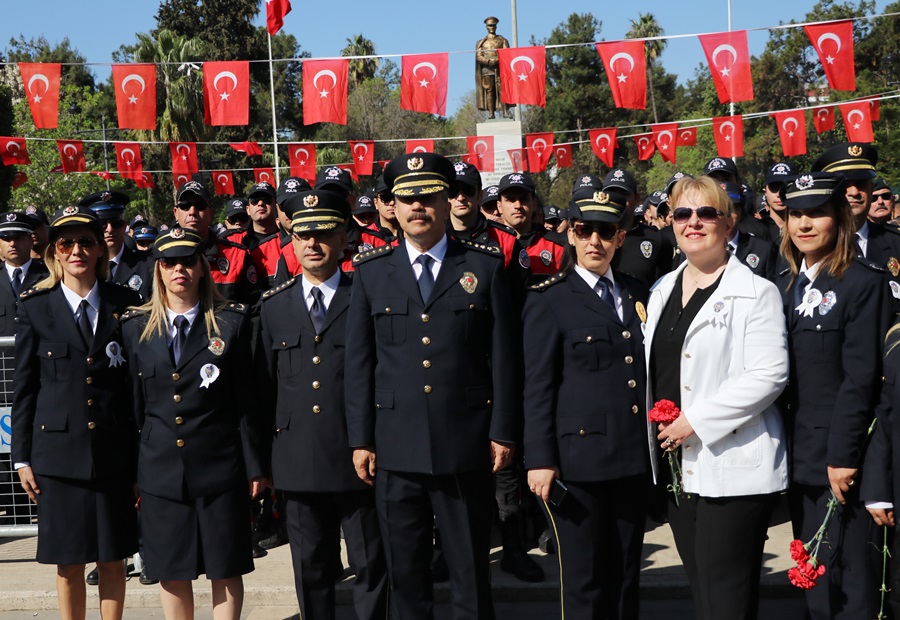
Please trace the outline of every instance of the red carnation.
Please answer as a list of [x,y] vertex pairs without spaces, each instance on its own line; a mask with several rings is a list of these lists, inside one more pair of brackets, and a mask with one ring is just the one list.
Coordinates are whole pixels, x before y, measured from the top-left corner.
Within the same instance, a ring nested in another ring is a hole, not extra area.
[[649,412],[648,417],[651,422],[662,423],[672,423],[679,417],[681,412],[675,403],[669,400],[664,399],[656,402],[654,406]]
[[798,564],[798,567],[803,574],[808,578],[814,580],[823,575],[826,571],[824,564],[815,565],[809,562]]
[[816,586],[815,580],[808,577],[803,573],[799,567],[795,567],[788,570],[788,577],[792,585],[805,590],[809,590]]
[[810,556],[803,542],[799,540],[795,540],[790,543],[790,550],[791,558],[800,566],[810,561]]

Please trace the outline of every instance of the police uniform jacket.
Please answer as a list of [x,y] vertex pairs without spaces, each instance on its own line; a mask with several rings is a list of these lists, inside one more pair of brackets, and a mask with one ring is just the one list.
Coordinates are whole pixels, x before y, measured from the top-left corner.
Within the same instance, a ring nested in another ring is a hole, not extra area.
[[742,231],[737,236],[737,247],[734,253],[739,260],[750,268],[754,274],[774,282],[779,254],[775,245],[772,242]]
[[213,281],[218,291],[227,299],[232,301],[251,304],[257,301],[261,291],[264,287],[248,250],[242,245],[233,242],[229,240],[216,237],[210,232],[210,239],[204,249],[204,253],[209,263]]
[[143,253],[124,245],[121,261],[118,265],[112,281],[125,286],[137,292],[143,301],[149,300],[152,289],[153,273],[153,262],[148,253]]
[[295,492],[335,492],[364,490],[370,488],[358,478],[352,463],[352,452],[349,447],[344,409],[344,369],[347,313],[350,303],[351,279],[342,273],[338,287],[328,307],[322,331],[317,334],[310,320],[300,278],[264,294],[260,309],[257,343],[258,369],[265,372],[259,384],[259,392],[266,400],[266,411],[274,411],[274,427],[267,430],[272,438],[272,473],[276,489]]
[[[15,352],[16,360],[12,414],[12,462],[29,462],[36,474],[82,480],[127,476],[133,481],[136,436],[129,379],[130,357],[121,353],[122,338],[119,319],[129,306],[139,303],[138,294],[118,285],[98,281],[100,304],[92,346],[87,350],[73,315],[59,284],[49,289],[29,289],[20,296]],[[115,361],[121,355],[124,361]]]
[[[126,348],[130,354],[136,418],[140,429],[138,472],[138,485],[143,492],[175,500],[184,499],[184,488],[190,498],[220,493],[252,478],[263,476],[266,470],[261,459],[256,397],[252,387],[246,384],[250,373],[250,330],[246,305],[229,303],[216,312],[221,335],[218,341],[208,338],[202,313],[195,320],[189,332],[178,364],[174,365],[165,335],[155,335],[146,342],[138,341],[150,315],[140,311],[129,312],[124,318],[123,330]],[[202,387],[203,369],[210,364],[219,369],[218,377],[206,387]]]
[[865,453],[865,474],[862,478],[861,498],[867,502],[891,502],[895,508],[900,498],[900,424],[896,423],[896,412],[900,404],[900,347],[900,332],[895,331],[888,335],[885,350],[883,373],[884,380],[879,404],[876,411],[876,424]]
[[810,485],[828,485],[826,466],[856,468],[860,465],[869,426],[873,418],[882,380],[882,340],[889,324],[890,307],[884,271],[862,258],[853,263],[840,280],[820,270],[811,286],[822,294],[824,303],[813,310],[812,317],[801,316],[793,302],[792,275],[786,271],[779,274],[777,283],[784,297],[784,310],[788,323],[791,358],[791,381],[781,401],[792,436],[792,481]]
[[560,274],[528,290],[524,312],[525,412],[524,450],[526,469],[559,467],[561,479],[576,481],[605,481],[649,472],[649,461],[646,449],[646,379],[642,338],[642,320],[646,318],[647,289],[637,280],[623,274],[613,273],[622,300],[623,320],[594,292],[577,272]]
[[349,440],[352,447],[375,446],[378,467],[390,470],[437,474],[456,474],[489,466],[489,441],[514,442],[520,417],[520,371],[507,352],[518,350],[518,322],[500,254],[494,249],[474,249],[451,237],[428,303],[423,303],[405,245],[379,248],[357,258],[346,338],[355,347],[346,360],[346,406]]
[[[5,263],[0,260],[0,336],[15,336],[17,328],[17,301]],[[33,259],[24,277],[20,292],[25,292],[39,282],[47,277],[48,272],[42,260]]]
[[872,263],[888,271],[892,280],[900,282],[900,231],[895,227],[868,222],[868,234],[867,247],[865,257]]
[[663,275],[669,272],[672,267],[674,248],[663,236],[660,231],[642,222],[637,222],[633,228],[627,231],[622,247],[617,250],[612,261],[613,269],[617,272],[621,272],[636,278],[646,287],[650,287]]

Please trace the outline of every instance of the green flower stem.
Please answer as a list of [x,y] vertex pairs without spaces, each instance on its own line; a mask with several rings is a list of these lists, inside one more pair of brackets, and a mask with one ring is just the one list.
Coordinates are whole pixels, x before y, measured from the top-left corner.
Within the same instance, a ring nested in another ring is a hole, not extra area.
[[880,590],[881,596],[879,614],[876,616],[877,620],[886,620],[887,616],[884,611],[885,598],[889,590],[887,586],[888,559],[891,555],[889,550],[888,535],[889,530],[888,526],[882,526],[884,539],[882,552],[883,558],[883,569],[882,584]]

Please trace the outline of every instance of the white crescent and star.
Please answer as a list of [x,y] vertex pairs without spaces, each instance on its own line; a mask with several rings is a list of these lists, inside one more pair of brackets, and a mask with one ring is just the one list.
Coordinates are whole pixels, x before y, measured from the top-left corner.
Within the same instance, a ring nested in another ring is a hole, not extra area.
[[[726,121],[720,125],[719,130],[720,134],[724,135],[726,141],[730,141],[731,137],[734,133],[735,127],[734,123],[730,121]],[[731,128],[731,134],[727,135],[725,133],[726,126]]]
[[424,153],[428,152],[426,148],[425,147],[420,145],[420,146],[415,147],[412,152],[415,153]]
[[[301,164],[306,164],[309,158],[309,153],[307,149],[302,147],[296,149],[294,153],[295,157],[299,160]],[[300,155],[301,153],[305,155],[305,157],[301,159]]]
[[[484,140],[478,140],[473,144],[473,148],[477,155],[479,159],[482,159],[487,152],[488,148],[488,143]],[[477,150],[479,145],[483,145],[484,149],[481,151]]]
[[[618,52],[610,60],[610,67],[615,73],[615,65],[618,60],[626,60],[629,64],[629,69],[627,73],[632,73],[635,65],[633,57],[629,54],[624,52]],[[616,76],[619,83],[623,83],[626,82],[628,76],[624,73],[621,73]]]
[[[865,116],[862,111],[858,110],[859,109],[854,109],[849,112],[847,116],[847,120],[853,123],[854,116],[858,114],[860,121],[865,121]],[[860,123],[854,123],[854,129],[860,129]]]
[[18,154],[21,149],[20,145],[14,141],[8,141],[6,145],[6,152],[13,154]]
[[[839,53],[842,47],[841,40],[835,33],[827,32],[819,36],[816,43],[816,48],[820,53],[824,53],[822,47],[823,41],[831,40],[836,43],[836,47],[835,54]],[[833,64],[834,60],[834,56],[826,55],[826,60],[827,64]]]
[[517,71],[516,70],[515,65],[521,61],[525,61],[529,65],[529,69],[528,74],[522,73],[517,75],[520,81],[527,81],[528,75],[533,72],[535,68],[535,63],[529,56],[521,55],[514,58],[510,62],[510,67],[513,72]]
[[[128,166],[132,165],[136,156],[134,151],[130,148],[126,148],[121,151],[120,157]],[[126,159],[125,155],[131,153],[131,159]]]
[[611,144],[611,139],[608,133],[600,133],[594,141],[595,145],[600,148],[601,153],[607,153],[607,147],[600,144],[601,139],[605,139],[607,145]]
[[691,138],[693,134],[694,133],[690,130],[683,130],[680,135],[683,140],[686,140]]
[[531,146],[539,155],[546,149],[547,145],[546,141],[542,138],[538,138],[533,141]]
[[[431,69],[432,75],[432,80],[436,79],[437,73],[437,68],[433,63],[429,62],[420,62],[413,67],[412,72],[414,78],[418,78],[417,73],[418,69],[423,67]],[[425,79],[421,79],[419,83],[421,87],[427,87],[430,83]]]
[[823,120],[830,116],[831,113],[829,109],[825,108],[820,108],[816,113],[819,118]]
[[[127,94],[126,85],[132,81],[136,81],[140,85],[141,89],[138,94],[143,94],[146,88],[146,83],[142,76],[135,74],[129,74],[122,80],[121,87],[122,91]],[[129,98],[129,102],[132,104],[136,104],[138,99],[136,95],[132,94]]]
[[182,180],[187,183],[190,179],[187,176],[182,174],[183,175],[178,175],[176,178],[176,182],[182,182]]
[[228,175],[224,174],[225,173],[220,173],[216,178],[222,185],[226,185],[229,179]]
[[72,144],[65,144],[63,148],[63,152],[64,154],[68,153],[70,149],[73,154],[77,155],[78,152],[76,147]]
[[271,179],[271,175],[267,172],[261,172],[259,175],[260,182],[264,182],[270,179]]
[[[667,150],[671,144],[674,139],[672,132],[668,130],[664,130],[658,134],[657,139],[663,149],[663,150]],[[663,136],[668,136],[668,141],[664,143],[661,140]]]
[[562,157],[564,157],[568,155],[568,149],[563,146],[559,146],[555,148],[556,152],[557,158]]
[[[213,81],[213,89],[220,93],[219,94],[222,101],[228,100],[233,91],[238,87],[238,78],[232,71],[223,71],[216,75]],[[230,92],[226,90],[226,91],[219,92],[218,88],[218,83],[222,78],[226,78],[232,80],[232,87]]]
[[642,151],[643,150],[650,144],[650,140],[647,136],[643,136],[638,139],[638,144]]
[[793,137],[795,131],[788,129],[788,125],[792,123],[793,125],[793,129],[795,130],[799,127],[799,123],[796,118],[792,117],[786,117],[782,122],[782,129],[788,132],[788,137]]
[[712,55],[712,64],[718,68],[717,57],[720,52],[725,51],[732,55],[732,61],[729,67],[722,66],[720,70],[722,77],[730,76],[730,72],[738,58],[738,54],[735,48],[728,44],[722,44],[715,48]]
[[362,147],[363,153],[359,157],[359,161],[364,161],[365,157],[368,153],[369,149],[367,144],[363,143],[356,143],[353,148],[353,152],[357,154],[359,147]]
[[[335,88],[337,84],[337,78],[336,74],[332,71],[328,69],[324,69],[316,73],[312,81],[315,88],[318,88],[318,79],[323,76],[330,77],[332,80],[332,84],[331,89]],[[323,89],[319,93],[321,98],[327,98],[331,91]]]
[[48,78],[44,75],[39,73],[32,76],[29,80],[27,86],[28,91],[34,96],[34,102],[39,104],[42,100],[42,97],[37,93],[34,92],[33,87],[33,83],[36,81],[42,82],[45,86],[44,95],[48,92],[50,88],[50,84]]

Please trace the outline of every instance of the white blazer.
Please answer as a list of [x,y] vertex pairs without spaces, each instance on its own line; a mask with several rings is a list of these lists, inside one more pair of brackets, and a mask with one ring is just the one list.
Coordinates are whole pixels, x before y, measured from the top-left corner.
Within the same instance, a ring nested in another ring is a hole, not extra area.
[[[681,352],[681,409],[696,433],[682,444],[683,491],[707,497],[721,497],[771,493],[783,490],[788,486],[787,449],[783,421],[774,404],[787,382],[789,369],[786,327],[781,294],[774,284],[754,274],[733,255],[729,260],[718,288],[702,307],[689,327]],[[649,411],[654,402],[650,363],[653,338],[663,310],[686,263],[656,282],[651,291],[645,333],[645,348],[648,372],[647,405]],[[659,443],[656,423],[648,423],[648,438],[655,479]]]

